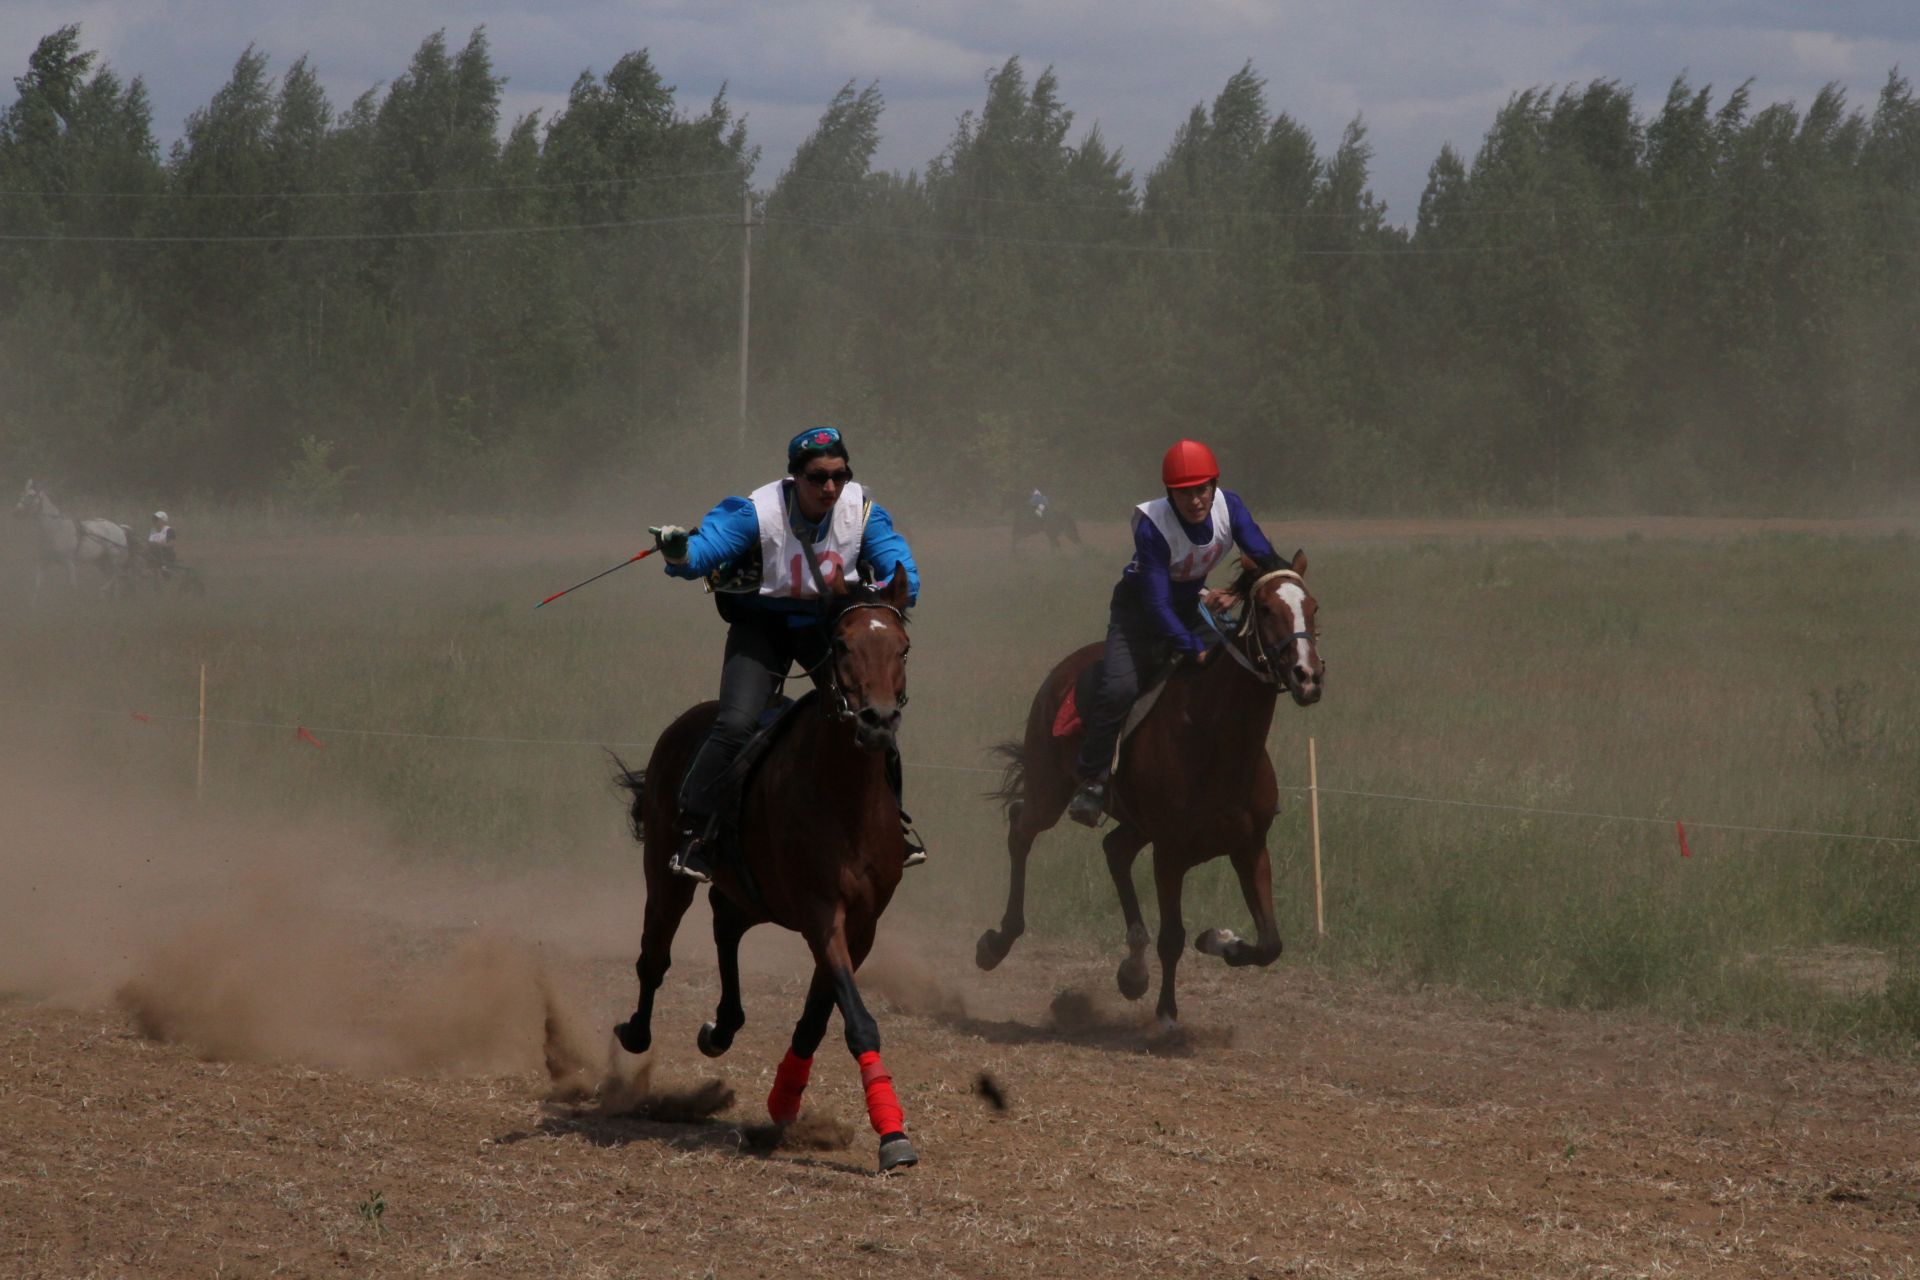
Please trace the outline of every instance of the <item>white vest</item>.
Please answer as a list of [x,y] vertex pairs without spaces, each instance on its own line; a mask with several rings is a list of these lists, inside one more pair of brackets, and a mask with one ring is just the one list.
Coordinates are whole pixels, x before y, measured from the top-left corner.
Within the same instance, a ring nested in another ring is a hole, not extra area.
[[[785,499],[786,480],[778,480],[754,490],[750,496],[758,521],[763,566],[757,594],[770,597],[809,599],[819,596],[803,542],[793,531]],[[837,578],[853,585],[859,582],[858,563],[869,505],[859,482],[848,482],[829,514],[824,537],[813,544],[813,553],[830,590]]]
[[1211,512],[1212,539],[1206,544],[1196,544],[1190,539],[1169,500],[1164,497],[1140,504],[1136,509],[1147,518],[1166,540],[1170,550],[1170,579],[1177,582],[1204,580],[1225,556],[1233,541],[1225,492],[1216,486]]

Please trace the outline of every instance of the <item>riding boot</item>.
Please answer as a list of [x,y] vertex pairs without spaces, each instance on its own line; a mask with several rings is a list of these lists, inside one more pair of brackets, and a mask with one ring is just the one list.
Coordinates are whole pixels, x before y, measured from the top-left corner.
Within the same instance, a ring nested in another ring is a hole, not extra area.
[[1105,813],[1108,797],[1108,777],[1104,772],[1085,779],[1067,807],[1067,815],[1071,820],[1089,827],[1098,827]]
[[676,847],[668,862],[668,872],[702,883],[711,883],[712,868],[706,856],[706,847],[710,840],[711,820],[708,816],[683,812],[675,833]]
[[901,804],[903,788],[903,764],[897,746],[888,748],[885,773],[899,809],[901,827],[905,850],[903,868],[921,865],[927,861],[927,852],[910,816]]

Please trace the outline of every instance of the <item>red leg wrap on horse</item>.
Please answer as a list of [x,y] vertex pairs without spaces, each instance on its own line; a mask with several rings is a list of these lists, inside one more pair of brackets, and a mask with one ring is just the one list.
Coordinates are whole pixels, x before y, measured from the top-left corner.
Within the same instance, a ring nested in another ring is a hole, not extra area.
[[786,1124],[793,1122],[799,1115],[802,1095],[808,1083],[812,1062],[812,1058],[798,1058],[790,1048],[778,1067],[774,1083],[767,1100],[767,1107],[770,1117],[775,1123]]
[[871,1125],[877,1133],[883,1136],[904,1130],[904,1117],[888,1073],[877,1051],[869,1051],[858,1056]]

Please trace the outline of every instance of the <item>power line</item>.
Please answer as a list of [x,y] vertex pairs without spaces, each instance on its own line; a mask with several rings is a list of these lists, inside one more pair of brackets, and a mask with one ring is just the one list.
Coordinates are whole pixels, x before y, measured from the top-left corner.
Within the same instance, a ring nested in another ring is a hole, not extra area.
[[581,179],[564,182],[453,187],[370,189],[341,188],[306,191],[258,192],[184,192],[178,191],[128,192],[54,191],[23,188],[0,188],[0,195],[56,199],[165,199],[270,200],[498,193],[636,185],[725,175],[742,176],[738,168],[719,168],[706,170],[651,174],[632,177]]
[[693,214],[602,222],[384,232],[360,232],[199,236],[183,235],[25,235],[0,233],[0,242],[33,243],[194,244],[340,242],[496,237],[703,223],[718,226],[734,226],[735,214]]

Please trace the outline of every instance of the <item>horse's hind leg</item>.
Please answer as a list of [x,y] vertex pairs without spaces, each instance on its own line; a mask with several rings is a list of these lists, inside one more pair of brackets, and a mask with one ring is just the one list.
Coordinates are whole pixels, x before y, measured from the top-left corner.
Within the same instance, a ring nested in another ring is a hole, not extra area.
[[[881,1059],[878,1025],[864,1005],[854,979],[855,961],[850,953],[846,925],[838,921],[828,938],[814,947],[817,965],[826,971],[845,1026],[846,1044],[859,1065],[871,1125],[880,1138],[879,1167],[881,1172],[915,1164],[919,1158],[904,1131],[904,1117],[889,1075]],[[862,942],[871,941],[871,926],[867,927]],[[865,946],[857,948],[864,959]]]
[[1271,965],[1284,949],[1272,908],[1270,856],[1263,842],[1248,852],[1235,855],[1232,860],[1247,905],[1256,927],[1258,941],[1251,944],[1237,937],[1231,930],[1216,928],[1206,930],[1194,941],[1197,950],[1223,959],[1231,967]]
[[662,865],[657,871],[650,865],[647,875],[648,885],[641,948],[636,967],[640,988],[637,1010],[629,1021],[619,1024],[614,1029],[621,1046],[629,1053],[644,1054],[651,1047],[651,1021],[654,998],[670,966],[672,941],[680,921],[692,900],[695,888],[693,881],[667,873]]
[[1139,853],[1148,844],[1148,838],[1136,828],[1121,824],[1108,833],[1102,841],[1107,863],[1121,906],[1127,928],[1126,941],[1129,954],[1119,967],[1116,977],[1117,986],[1127,1000],[1139,1000],[1145,993],[1150,983],[1145,957],[1150,938],[1142,917],[1139,899],[1132,880],[1132,867]]
[[714,937],[722,990],[714,1019],[702,1025],[697,1036],[697,1044],[701,1052],[709,1058],[719,1057],[730,1048],[735,1035],[746,1020],[741,999],[738,955],[741,938],[752,924],[727,897],[710,894]]
[[1038,833],[1025,827],[1026,802],[1020,802],[1013,813],[1007,839],[1010,862],[1010,878],[1007,904],[998,929],[987,929],[979,938],[976,947],[976,965],[983,970],[992,970],[1006,957],[1014,943],[1024,932],[1024,899],[1027,865],[1032,845]]

